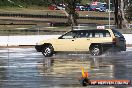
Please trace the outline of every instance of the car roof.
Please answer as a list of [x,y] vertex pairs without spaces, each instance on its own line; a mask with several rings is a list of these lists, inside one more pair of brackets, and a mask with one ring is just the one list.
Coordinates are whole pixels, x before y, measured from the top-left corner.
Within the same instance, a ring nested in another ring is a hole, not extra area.
[[101,31],[108,30],[112,30],[110,29],[76,29],[71,31]]

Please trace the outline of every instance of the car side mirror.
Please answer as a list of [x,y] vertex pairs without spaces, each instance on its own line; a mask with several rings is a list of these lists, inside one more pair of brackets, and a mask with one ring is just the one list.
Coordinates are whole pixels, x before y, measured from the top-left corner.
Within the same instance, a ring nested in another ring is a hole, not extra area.
[[60,37],[57,38],[59,39],[63,39],[61,35]]

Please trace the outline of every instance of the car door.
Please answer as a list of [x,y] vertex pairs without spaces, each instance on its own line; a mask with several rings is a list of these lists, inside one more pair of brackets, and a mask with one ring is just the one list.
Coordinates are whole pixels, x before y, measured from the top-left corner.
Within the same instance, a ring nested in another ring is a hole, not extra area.
[[113,32],[116,38],[115,37],[116,41],[116,46],[120,48],[121,50],[126,51],[126,41],[124,37],[121,33],[114,29],[112,29]]
[[75,41],[75,50],[78,51],[88,51],[89,49],[89,45],[90,47],[91,41],[90,43],[91,39],[90,36],[92,36],[92,33],[89,32],[85,30],[86,31],[79,31],[79,32]]
[[76,33],[75,31],[71,31],[67,33],[58,38],[55,45],[56,51],[75,51],[75,46],[74,46],[76,38],[75,39]]

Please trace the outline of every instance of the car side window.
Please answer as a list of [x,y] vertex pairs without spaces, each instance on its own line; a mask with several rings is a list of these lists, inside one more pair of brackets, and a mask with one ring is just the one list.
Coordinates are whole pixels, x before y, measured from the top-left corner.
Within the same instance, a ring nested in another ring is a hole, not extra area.
[[104,36],[106,37],[110,37],[110,33],[106,32]]
[[103,37],[103,33],[99,32],[101,33],[97,32],[95,33],[95,37]]
[[110,34],[108,30],[104,30],[103,32],[102,30],[103,36],[104,37],[110,37]]
[[60,39],[70,39],[75,38],[77,33],[75,32],[71,31],[61,36]]
[[91,31],[89,34],[89,38],[92,38],[93,37],[93,33]]
[[110,33],[106,30],[102,30],[104,31],[97,31],[93,32],[93,37],[95,37],[99,38],[100,36],[100,38],[105,37],[110,37]]
[[78,38],[82,38],[86,37],[86,33],[85,32],[81,32],[81,30],[78,34]]
[[78,38],[88,38],[90,35],[90,33],[85,31],[80,31],[78,34]]

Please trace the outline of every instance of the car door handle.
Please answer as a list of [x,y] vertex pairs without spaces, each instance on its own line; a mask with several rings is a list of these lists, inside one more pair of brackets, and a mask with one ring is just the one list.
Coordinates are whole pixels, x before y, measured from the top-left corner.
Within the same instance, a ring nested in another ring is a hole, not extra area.
[[72,41],[74,41],[73,39]]
[[86,39],[89,40],[91,39]]

